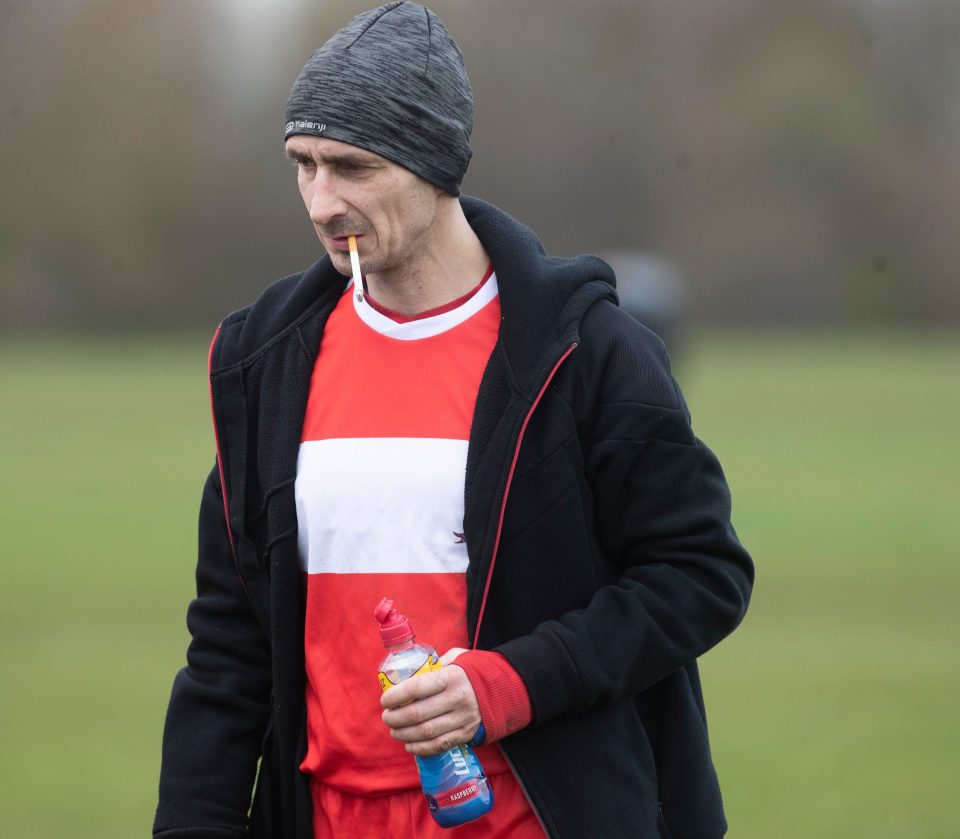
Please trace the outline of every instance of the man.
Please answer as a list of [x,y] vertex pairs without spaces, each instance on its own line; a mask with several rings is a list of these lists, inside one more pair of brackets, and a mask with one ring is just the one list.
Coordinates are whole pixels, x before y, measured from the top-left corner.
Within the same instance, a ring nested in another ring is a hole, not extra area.
[[[256,303],[223,321],[210,348],[210,384],[218,456],[201,503],[197,595],[187,615],[193,638],[168,709],[155,837],[435,836],[410,755],[431,755],[472,740],[495,790],[491,813],[455,832],[461,837],[722,836],[726,827],[708,743],[696,658],[736,627],[746,608],[754,571],[729,522],[730,499],[718,462],[695,436],[660,340],[617,308],[612,271],[597,258],[551,259],[531,231],[487,203],[458,196],[471,151],[472,93],[458,48],[436,15],[413,3],[391,3],[356,17],[309,59],[288,99],[286,141],[304,203],[327,255],[307,271],[272,284]],[[375,671],[383,653],[371,612],[384,595],[396,600],[422,638],[445,651],[443,670],[414,676],[380,696]],[[349,239],[355,237],[363,277],[352,276]]]

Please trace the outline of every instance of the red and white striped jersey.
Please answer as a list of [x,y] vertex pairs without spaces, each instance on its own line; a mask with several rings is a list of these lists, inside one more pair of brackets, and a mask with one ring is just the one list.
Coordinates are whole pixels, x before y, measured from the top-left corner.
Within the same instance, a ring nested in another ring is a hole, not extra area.
[[[360,303],[349,288],[328,319],[312,378],[297,466],[296,495],[302,568],[307,575],[306,654],[308,751],[301,768],[322,783],[360,796],[389,793],[419,787],[414,761],[380,721],[378,666],[385,653],[371,612],[383,596],[390,597],[410,619],[419,641],[435,646],[440,654],[454,646],[468,646],[465,619],[465,572],[468,560],[463,534],[464,480],[468,440],[480,378],[497,339],[500,315],[496,276],[491,271],[471,294],[447,306],[401,322],[366,298]],[[477,750],[488,776],[508,769],[498,748]]]

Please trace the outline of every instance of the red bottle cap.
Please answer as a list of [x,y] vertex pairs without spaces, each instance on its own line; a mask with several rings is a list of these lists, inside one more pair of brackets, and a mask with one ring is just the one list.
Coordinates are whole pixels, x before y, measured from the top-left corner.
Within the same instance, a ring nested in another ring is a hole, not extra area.
[[394,609],[394,601],[384,597],[374,611],[373,615],[380,625],[381,638],[385,646],[393,646],[413,638],[414,634],[407,618]]

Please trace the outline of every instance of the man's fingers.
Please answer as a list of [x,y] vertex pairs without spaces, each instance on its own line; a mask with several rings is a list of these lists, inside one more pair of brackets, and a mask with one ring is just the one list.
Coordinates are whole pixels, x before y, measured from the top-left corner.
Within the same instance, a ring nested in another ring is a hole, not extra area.
[[381,715],[393,738],[404,743],[408,752],[420,756],[438,754],[469,741],[481,723],[478,703],[472,686],[463,669],[454,665],[441,670],[412,677],[387,691],[380,698],[384,709]]
[[437,699],[432,696],[394,709],[387,709],[382,712],[381,716],[385,724],[392,729],[406,728],[420,725],[434,718],[448,713],[453,710],[449,704],[441,699]]
[[465,719],[475,716],[479,717],[479,711],[469,700],[468,691],[463,687],[455,687],[395,708],[386,708],[381,715],[384,723],[393,729],[408,728],[421,725],[436,718],[451,714],[458,715]]
[[468,742],[475,732],[475,728],[471,731],[461,728],[430,741],[422,741],[405,744],[405,750],[410,754],[422,757],[444,753],[457,746],[461,746]]
[[441,670],[412,676],[381,694],[381,706],[388,709],[397,708],[417,700],[432,696],[445,690],[448,683],[449,674]]
[[[393,738],[405,743],[430,742],[449,734],[460,732],[454,735],[460,737],[464,733],[468,734],[467,740],[479,724],[479,720],[469,713],[462,711],[450,711],[430,718],[420,723],[407,726],[391,727],[390,733]],[[465,741],[454,740],[453,745]]]
[[434,718],[420,725],[391,730],[391,737],[405,744],[406,752],[420,756],[438,754],[470,741],[480,722],[464,715],[452,713]]

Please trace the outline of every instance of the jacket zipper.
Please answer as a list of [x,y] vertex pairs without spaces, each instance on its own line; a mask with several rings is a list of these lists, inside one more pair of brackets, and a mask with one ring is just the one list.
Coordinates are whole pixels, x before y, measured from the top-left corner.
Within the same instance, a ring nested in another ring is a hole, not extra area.
[[246,585],[240,571],[239,562],[229,515],[229,506],[221,448],[214,406],[213,387],[211,378],[214,348],[222,327],[222,323],[217,327],[208,351],[208,386],[212,421],[215,441],[216,455],[221,487],[224,510],[226,528],[233,558],[241,584],[245,589]]
[[487,576],[485,582],[471,649],[477,649],[478,639],[499,547],[507,502],[521,446],[527,426],[534,412],[555,375],[562,364],[578,345],[575,341],[567,349],[555,364],[528,411],[521,426],[507,478],[501,505],[494,544]]

